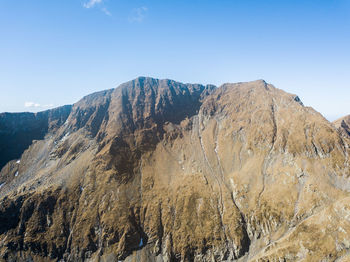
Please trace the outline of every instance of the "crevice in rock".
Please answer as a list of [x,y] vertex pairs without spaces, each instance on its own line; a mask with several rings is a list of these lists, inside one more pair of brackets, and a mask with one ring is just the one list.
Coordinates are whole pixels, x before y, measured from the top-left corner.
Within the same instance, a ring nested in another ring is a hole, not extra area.
[[267,174],[266,173],[268,167],[272,159],[271,159],[277,137],[277,123],[275,114],[276,106],[274,99],[273,97],[270,106],[272,122],[273,122],[273,129],[271,146],[264,160],[262,168],[262,188],[258,196],[258,206],[261,206],[261,198],[264,191],[265,191],[266,179]]
[[214,149],[218,164],[220,175],[221,173],[221,180],[224,185],[230,194],[231,200],[236,209],[239,213],[244,236],[242,245],[242,249],[240,251],[237,258],[242,257],[245,253],[249,252],[249,249],[251,241],[248,235],[247,230],[247,225],[244,214],[243,213],[240,209],[235,200],[233,194],[225,180],[223,168],[222,167],[220,158],[218,154],[219,149],[218,142],[219,123],[217,119],[216,118],[215,137],[215,147]]
[[200,128],[202,121],[202,116],[201,111],[198,116],[198,122],[199,120],[198,127],[198,135],[200,142],[201,150],[203,154],[205,161],[212,175],[216,181],[219,187],[219,207],[218,205],[219,210],[220,222],[223,229],[223,231],[225,238],[225,242],[227,239],[226,232],[223,221],[223,216],[224,208],[223,204],[222,187],[219,179],[212,168],[209,162],[203,143],[202,139],[201,130],[200,132],[201,126]]

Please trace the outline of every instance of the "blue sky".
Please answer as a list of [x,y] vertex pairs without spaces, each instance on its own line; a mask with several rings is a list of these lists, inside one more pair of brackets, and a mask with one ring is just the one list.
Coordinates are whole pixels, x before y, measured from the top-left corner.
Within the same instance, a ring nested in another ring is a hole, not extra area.
[[168,78],[183,82],[219,85],[223,83],[263,79],[286,91],[298,94],[306,105],[313,107],[331,120],[350,113],[350,0],[232,0],[228,1],[190,0],[49,0],[0,0],[0,111],[35,111],[76,102],[83,96],[95,91],[112,88],[138,76],[150,76],[158,78]]

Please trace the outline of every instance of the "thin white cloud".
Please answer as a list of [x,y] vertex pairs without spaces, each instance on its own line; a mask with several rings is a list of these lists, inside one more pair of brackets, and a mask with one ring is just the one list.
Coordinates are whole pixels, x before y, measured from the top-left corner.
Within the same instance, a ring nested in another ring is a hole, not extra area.
[[129,22],[141,22],[145,19],[148,8],[146,7],[141,7],[133,9],[129,17]]
[[107,15],[110,16],[112,16],[112,15],[107,8],[104,7],[101,9],[102,11],[103,12]]
[[90,0],[82,5],[86,8],[91,8],[98,4],[102,3],[102,0]]
[[37,103],[31,102],[26,102],[25,101],[24,106],[28,108],[33,107],[40,107],[41,105]]
[[38,103],[32,102],[25,102],[24,105],[24,107],[29,108],[49,108],[55,106],[52,104],[48,104],[42,105]]
[[[84,7],[88,9],[93,8],[98,5],[102,4],[103,0],[90,0],[82,5],[84,6]],[[100,7],[100,9],[104,14],[108,16],[112,16],[111,12],[105,7]]]

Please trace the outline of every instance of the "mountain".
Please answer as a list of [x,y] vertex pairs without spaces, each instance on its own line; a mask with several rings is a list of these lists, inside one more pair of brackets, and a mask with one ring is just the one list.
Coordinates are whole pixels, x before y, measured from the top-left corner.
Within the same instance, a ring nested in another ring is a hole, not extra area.
[[49,132],[55,132],[55,130],[65,122],[70,113],[71,107],[72,106],[69,105],[58,108],[42,112],[36,113],[0,113],[0,169],[8,162],[13,159],[19,158],[25,149],[31,144],[33,140],[41,140]]
[[350,115],[348,115],[333,122],[334,125],[342,132],[346,135],[350,136]]
[[[261,261],[345,261],[350,258],[349,247],[350,221],[349,138],[312,108],[304,106],[296,95],[289,94],[261,80],[247,83],[225,84],[219,87],[140,77],[117,88],[88,95],[67,110],[56,109],[57,115],[47,118],[40,136],[31,136],[26,140],[35,139],[21,156],[6,163],[0,174],[0,257],[4,261]],[[8,115],[1,127],[0,132],[14,133],[16,126],[15,115]],[[16,140],[7,140],[7,149],[15,144]],[[7,154],[2,152],[1,160],[6,162]]]

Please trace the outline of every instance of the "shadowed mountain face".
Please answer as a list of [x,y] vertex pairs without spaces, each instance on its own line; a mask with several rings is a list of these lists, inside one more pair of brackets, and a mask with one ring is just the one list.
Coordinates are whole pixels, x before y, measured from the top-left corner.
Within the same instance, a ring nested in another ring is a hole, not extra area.
[[66,106],[38,113],[0,113],[0,169],[9,161],[20,157],[24,151],[26,149],[31,145],[33,140],[39,140],[44,139],[44,136],[49,132],[53,132],[65,122],[69,114],[70,114],[71,106]]
[[[20,161],[12,160],[5,165],[0,174],[0,259],[18,261],[118,261],[312,261],[348,259],[350,225],[349,164],[349,139],[312,108],[304,107],[298,97],[284,92],[262,81],[224,85],[220,87],[184,84],[169,80],[138,78],[113,89],[90,95],[50,119],[58,119],[53,129],[44,124],[39,137],[22,153]],[[11,130],[9,121],[2,120],[6,129]],[[2,152],[1,161],[8,162],[4,157],[14,158]]]

